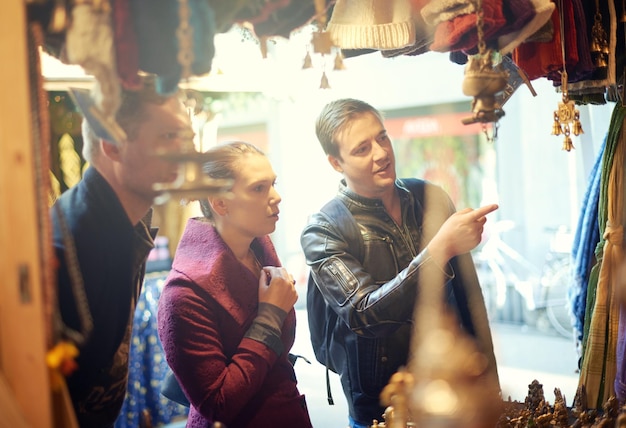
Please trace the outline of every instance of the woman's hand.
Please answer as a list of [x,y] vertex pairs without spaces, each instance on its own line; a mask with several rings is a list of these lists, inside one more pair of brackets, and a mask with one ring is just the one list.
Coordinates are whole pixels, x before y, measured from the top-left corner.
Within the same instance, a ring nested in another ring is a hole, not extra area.
[[291,310],[298,299],[298,295],[295,288],[295,282],[292,276],[287,272],[285,268],[279,267],[267,266],[262,269],[259,281],[259,303],[264,302],[272,304],[287,312]]

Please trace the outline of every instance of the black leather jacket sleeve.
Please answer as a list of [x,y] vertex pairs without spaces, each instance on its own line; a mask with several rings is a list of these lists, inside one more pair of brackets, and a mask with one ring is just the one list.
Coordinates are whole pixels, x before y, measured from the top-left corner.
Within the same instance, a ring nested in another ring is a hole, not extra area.
[[358,237],[344,236],[346,232],[336,227],[321,213],[315,213],[310,219],[301,236],[301,243],[313,278],[327,303],[354,333],[368,337],[380,337],[387,336],[400,326],[412,323],[413,310],[417,294],[419,278],[425,276],[440,278],[441,287],[455,276],[449,267],[443,270],[430,258],[427,249],[422,250],[405,269],[401,270],[394,278],[383,283],[376,281],[364,268],[362,264],[351,252],[349,243]]

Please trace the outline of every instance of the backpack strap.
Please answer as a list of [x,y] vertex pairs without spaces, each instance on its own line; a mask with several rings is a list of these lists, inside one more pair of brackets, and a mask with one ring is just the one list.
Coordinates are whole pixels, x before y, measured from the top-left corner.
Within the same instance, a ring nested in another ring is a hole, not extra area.
[[[344,237],[349,244],[351,252],[360,260],[362,261],[364,257],[364,253],[362,237],[357,224],[354,218],[349,210],[343,202],[339,198],[335,197],[322,207],[321,211],[329,222],[335,226],[342,225]],[[330,381],[329,368],[326,363],[326,380],[327,398],[329,405],[334,405],[334,400],[332,396]],[[331,337],[328,324],[326,327],[326,349],[330,350],[330,337]]]
[[415,203],[414,212],[415,210],[416,220],[418,227],[422,225],[423,220],[424,204],[424,195],[426,183],[424,180],[412,178],[407,179],[402,179],[401,182],[413,195]]

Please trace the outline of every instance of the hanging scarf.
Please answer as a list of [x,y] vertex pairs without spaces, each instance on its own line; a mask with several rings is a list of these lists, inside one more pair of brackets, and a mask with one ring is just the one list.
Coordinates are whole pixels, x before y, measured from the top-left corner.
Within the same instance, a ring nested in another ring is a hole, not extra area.
[[[602,237],[597,248],[598,261],[592,269],[589,285],[587,311],[590,312],[588,333],[584,339],[583,362],[578,386],[584,386],[587,397],[588,407],[601,409],[603,404],[609,397],[614,395],[614,382],[616,374],[616,358],[617,336],[619,321],[619,301],[614,291],[619,267],[623,258],[623,232],[624,146],[623,140],[625,137],[622,132],[626,109],[617,103],[613,113],[604,155],[600,195],[599,224]],[[597,284],[594,283],[597,275]]]
[[606,144],[606,136],[598,153],[588,180],[588,186],[584,196],[574,239],[574,244],[572,250],[572,258],[574,262],[574,285],[571,289],[568,297],[575,320],[574,326],[577,342],[582,343],[585,317],[585,305],[587,298],[587,293],[590,269],[593,263],[594,251],[600,239],[598,228],[598,208],[602,161]]

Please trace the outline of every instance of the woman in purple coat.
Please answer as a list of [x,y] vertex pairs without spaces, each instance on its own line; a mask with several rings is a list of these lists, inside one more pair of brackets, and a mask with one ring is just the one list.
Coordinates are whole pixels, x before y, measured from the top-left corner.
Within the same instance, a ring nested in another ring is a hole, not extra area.
[[175,254],[173,265],[160,298],[158,313],[158,330],[167,361],[191,404],[187,427],[209,427],[215,422],[220,422],[229,428],[250,427],[265,427],[306,428],[311,426],[304,396],[299,393],[293,368],[287,357],[295,337],[295,312],[293,307],[297,299],[293,278],[281,265],[268,234],[272,233],[278,220],[280,196],[274,188],[276,176],[266,156],[252,144],[240,142],[222,144],[211,149],[214,160],[205,164],[204,171],[212,178],[233,179],[232,194],[212,196],[200,202],[204,217],[189,219]]

